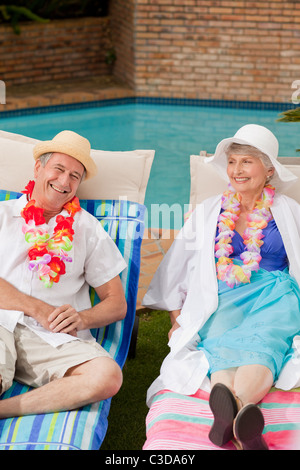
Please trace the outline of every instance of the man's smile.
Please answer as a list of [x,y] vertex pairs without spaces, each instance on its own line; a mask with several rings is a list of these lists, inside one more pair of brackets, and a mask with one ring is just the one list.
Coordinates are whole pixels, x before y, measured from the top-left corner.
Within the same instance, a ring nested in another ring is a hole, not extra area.
[[54,185],[55,184],[50,183],[51,188],[58,192],[64,194],[69,192],[64,190],[63,190]]

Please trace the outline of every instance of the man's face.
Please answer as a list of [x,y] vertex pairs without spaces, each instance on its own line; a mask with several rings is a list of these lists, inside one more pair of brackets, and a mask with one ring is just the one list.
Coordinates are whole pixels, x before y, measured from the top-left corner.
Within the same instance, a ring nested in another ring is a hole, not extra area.
[[36,182],[33,193],[32,198],[36,200],[38,206],[49,212],[59,213],[64,205],[74,197],[82,178],[84,171],[84,167],[78,160],[68,155],[54,152],[44,168],[39,159],[36,162],[34,170],[34,174]]

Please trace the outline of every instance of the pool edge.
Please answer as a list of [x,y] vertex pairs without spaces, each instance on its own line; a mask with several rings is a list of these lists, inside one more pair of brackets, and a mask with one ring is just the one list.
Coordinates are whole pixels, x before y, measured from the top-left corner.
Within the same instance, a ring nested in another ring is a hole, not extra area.
[[0,117],[4,118],[29,115],[59,112],[64,111],[84,109],[100,107],[105,107],[132,104],[154,104],[186,106],[211,107],[238,109],[249,109],[277,111],[280,112],[296,108],[299,106],[291,103],[275,102],[241,101],[224,100],[202,99],[177,98],[157,97],[128,96],[130,97],[113,98],[109,99],[95,100],[73,103],[58,104],[43,106],[23,108],[4,111],[0,111]]

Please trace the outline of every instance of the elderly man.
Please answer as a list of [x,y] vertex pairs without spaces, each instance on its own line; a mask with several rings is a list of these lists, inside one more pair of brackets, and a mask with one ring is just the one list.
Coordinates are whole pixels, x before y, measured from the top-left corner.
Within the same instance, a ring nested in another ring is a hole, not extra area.
[[[90,155],[90,144],[86,139],[71,131],[62,131],[50,141],[39,143],[34,149],[34,180],[29,183],[21,198],[0,203],[0,372],[2,393],[11,386],[13,378],[36,388],[30,392],[0,401],[0,418],[73,409],[110,397],[117,393],[122,383],[122,373],[118,365],[109,355],[91,336],[90,329],[100,327],[124,318],[126,311],[126,302],[119,274],[127,265],[113,242],[95,218],[81,208],[75,195],[80,182],[95,175],[96,166]],[[102,302],[91,308],[89,286],[93,286]]]

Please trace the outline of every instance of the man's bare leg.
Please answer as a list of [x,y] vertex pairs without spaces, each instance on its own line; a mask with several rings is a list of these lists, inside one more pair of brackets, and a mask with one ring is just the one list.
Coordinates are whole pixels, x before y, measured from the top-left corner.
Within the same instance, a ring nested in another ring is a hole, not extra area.
[[122,373],[120,368],[112,359],[105,357],[100,357],[84,363],[69,369],[63,378],[55,380],[41,387],[26,393],[6,399],[0,401],[0,418],[46,413],[76,409],[86,405],[92,403],[111,397],[119,391],[122,383]]

